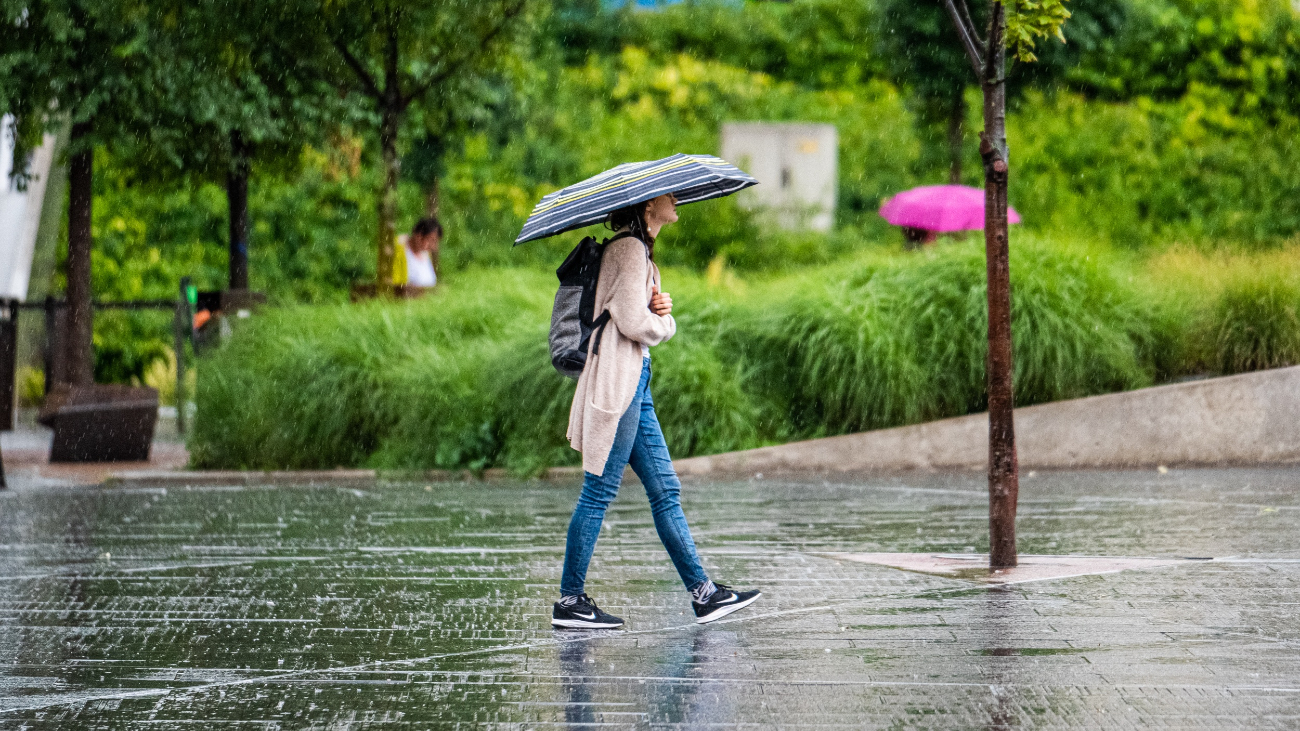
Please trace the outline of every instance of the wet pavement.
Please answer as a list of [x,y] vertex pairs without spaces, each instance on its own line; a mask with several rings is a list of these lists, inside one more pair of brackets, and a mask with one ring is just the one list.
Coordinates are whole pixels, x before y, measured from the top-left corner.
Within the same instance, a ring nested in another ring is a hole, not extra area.
[[1300,468],[1044,474],[1023,477],[1019,528],[1022,553],[1213,559],[1002,586],[848,560],[830,553],[971,555],[986,547],[985,497],[981,475],[687,482],[684,501],[706,565],[714,579],[765,591],[758,604],[719,623],[697,627],[636,483],[628,484],[611,511],[593,563],[588,592],[630,624],[626,631],[553,631],[548,625],[576,483],[512,482],[201,488],[75,488],[32,482],[0,494],[0,728],[695,728],[714,727],[937,728],[1296,728],[1300,721]]
[[113,474],[127,472],[136,474],[165,475],[179,470],[188,464],[189,458],[183,435],[178,433],[174,408],[165,407],[160,410],[148,462],[53,463],[49,461],[54,431],[36,422],[38,410],[34,408],[19,408],[12,429],[0,432],[0,454],[6,476],[17,485],[69,486],[100,483]]

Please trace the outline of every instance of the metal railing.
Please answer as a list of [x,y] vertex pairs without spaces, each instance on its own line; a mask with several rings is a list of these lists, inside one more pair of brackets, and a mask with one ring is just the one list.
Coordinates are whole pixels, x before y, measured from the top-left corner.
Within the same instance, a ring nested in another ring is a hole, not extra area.
[[[59,359],[66,328],[62,327],[61,315],[67,308],[66,300],[48,296],[42,300],[24,302],[14,299],[0,299],[0,424],[10,429],[14,423],[14,406],[17,348],[17,323],[20,311],[42,311],[44,316],[44,332],[41,345],[46,394],[59,373]],[[193,308],[198,294],[187,276],[180,281],[179,297],[173,300],[159,299],[92,302],[92,310],[173,311],[172,325],[173,345],[176,361],[177,431],[185,434],[187,417],[185,405],[186,339],[193,343]]]

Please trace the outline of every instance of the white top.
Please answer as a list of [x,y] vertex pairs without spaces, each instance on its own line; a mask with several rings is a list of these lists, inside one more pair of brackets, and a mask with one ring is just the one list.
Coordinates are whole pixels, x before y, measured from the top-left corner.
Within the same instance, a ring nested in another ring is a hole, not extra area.
[[406,246],[402,246],[406,256],[407,270],[407,285],[417,287],[432,287],[436,285],[436,275],[429,252],[414,253]]

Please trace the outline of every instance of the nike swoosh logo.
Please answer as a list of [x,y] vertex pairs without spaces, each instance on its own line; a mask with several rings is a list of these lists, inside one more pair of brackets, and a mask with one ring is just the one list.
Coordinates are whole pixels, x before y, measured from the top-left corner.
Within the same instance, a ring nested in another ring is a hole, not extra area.
[[715,603],[722,605],[725,604],[733,603],[739,600],[739,596],[733,593],[728,599],[721,601]]
[[590,620],[595,619],[596,614],[592,613],[588,615],[585,615],[574,612],[574,616],[578,617],[578,618]]

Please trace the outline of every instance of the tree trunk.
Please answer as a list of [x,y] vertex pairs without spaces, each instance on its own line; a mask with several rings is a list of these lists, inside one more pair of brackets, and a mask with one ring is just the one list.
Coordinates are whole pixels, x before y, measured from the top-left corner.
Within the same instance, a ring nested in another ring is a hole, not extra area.
[[[438,218],[440,207],[440,189],[438,177],[434,175],[425,192],[425,217]],[[441,272],[439,264],[441,241],[430,251],[431,262],[434,268],[436,278],[441,282]]]
[[248,245],[249,231],[248,208],[248,186],[250,174],[250,150],[239,131],[232,131],[230,135],[231,155],[226,187],[229,215],[229,289],[234,290],[246,290],[248,286]]
[[398,73],[398,51],[396,19],[389,17],[385,58],[384,88],[379,103],[381,107],[380,140],[383,170],[383,178],[377,206],[378,212],[376,290],[380,295],[390,295],[393,291],[393,266],[396,238],[397,190],[400,168],[400,161],[397,151],[398,132],[400,126],[401,106]]
[[1005,79],[1004,11],[1000,2],[993,2],[983,76],[984,124],[980,149],[985,175],[985,224],[988,313],[988,356],[987,360],[989,432],[990,566],[996,568],[1011,567],[1017,564],[1015,525],[1018,494],[1018,469],[1013,420],[1013,386],[1007,206],[1008,152],[1005,129]]
[[440,207],[440,190],[438,178],[435,175],[428,184],[425,190],[425,217],[438,218]]
[[70,143],[75,152],[70,159],[69,182],[68,245],[66,265],[66,296],[67,302],[63,343],[63,366],[59,370],[69,385],[89,385],[93,383],[93,314],[91,296],[91,272],[93,173],[93,149],[88,140],[91,129],[90,121],[73,124]]
[[380,135],[383,170],[383,180],[378,202],[378,229],[376,274],[377,280],[377,291],[382,294],[392,293],[393,285],[393,264],[395,252],[397,203],[397,188],[399,172],[399,160],[397,152],[397,138],[398,114],[394,109],[384,109]]
[[950,166],[949,183],[954,185],[961,184],[963,163],[964,124],[966,112],[966,105],[964,97],[964,88],[959,84],[954,91],[949,110],[947,137],[950,159]]

